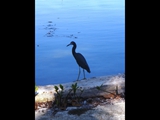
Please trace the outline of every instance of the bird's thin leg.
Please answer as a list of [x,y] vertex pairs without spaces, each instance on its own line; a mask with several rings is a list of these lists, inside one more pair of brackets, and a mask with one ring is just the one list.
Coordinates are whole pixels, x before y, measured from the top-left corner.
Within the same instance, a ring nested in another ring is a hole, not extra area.
[[77,80],[78,82],[80,74],[81,70],[80,72],[80,66],[79,68],[79,72]]
[[85,72],[83,68],[84,79],[86,79],[85,76]]

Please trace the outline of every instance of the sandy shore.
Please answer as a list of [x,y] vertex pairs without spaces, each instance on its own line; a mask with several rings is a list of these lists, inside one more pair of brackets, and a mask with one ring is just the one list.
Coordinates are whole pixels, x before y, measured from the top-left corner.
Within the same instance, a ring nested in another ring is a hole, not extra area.
[[[112,104],[107,104],[102,106],[98,105],[98,106],[91,110],[86,111],[85,113],[79,116],[75,115],[72,115],[68,114],[68,111],[70,110],[60,111],[62,112],[57,112],[56,115],[51,114],[54,112],[50,109],[44,108],[39,108],[39,109],[35,111],[35,119],[38,120],[46,119],[55,120],[97,120],[104,120],[108,119],[117,120],[125,120],[125,100],[119,99],[118,100],[114,100],[113,99]],[[117,74],[119,75],[103,76],[91,78],[90,78],[83,80],[76,81],[62,84],[63,85],[65,90],[66,90],[70,89],[72,84],[77,83],[79,87],[80,87],[85,90],[87,90],[103,84],[104,85],[109,85],[118,86],[120,87],[125,85],[125,75],[123,74]],[[55,85],[38,86],[38,94],[35,98],[36,101],[45,101],[54,100],[53,92],[54,93],[56,93],[54,89],[54,86],[59,86],[59,84],[55,84]],[[78,109],[76,106],[76,108],[72,107],[71,109]],[[124,92],[124,89],[118,92]],[[70,109],[69,107],[68,109]]]

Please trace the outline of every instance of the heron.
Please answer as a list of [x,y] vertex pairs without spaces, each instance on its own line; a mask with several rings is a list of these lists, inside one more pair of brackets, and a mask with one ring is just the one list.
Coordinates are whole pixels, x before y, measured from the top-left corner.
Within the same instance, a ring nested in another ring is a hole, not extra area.
[[85,58],[84,57],[81,53],[76,53],[76,51],[75,51],[77,46],[75,42],[73,41],[71,41],[70,44],[67,45],[67,47],[71,45],[73,45],[72,50],[72,54],[74,57],[79,67],[79,71],[77,80],[78,82],[80,74],[81,70],[80,72],[80,66],[83,70],[84,78],[85,79],[86,79],[85,76],[85,71],[84,70],[85,70],[89,73],[91,73],[90,69]]

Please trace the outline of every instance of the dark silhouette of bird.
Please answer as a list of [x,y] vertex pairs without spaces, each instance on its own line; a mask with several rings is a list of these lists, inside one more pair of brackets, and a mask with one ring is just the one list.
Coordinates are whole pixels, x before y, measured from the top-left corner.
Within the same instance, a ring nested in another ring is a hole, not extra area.
[[72,49],[72,53],[76,61],[79,66],[79,72],[77,80],[79,80],[80,72],[80,67],[83,69],[84,79],[87,79],[85,77],[85,73],[84,68],[89,74],[91,72],[86,60],[82,54],[80,53],[76,53],[75,49],[76,49],[77,46],[75,42],[73,41],[71,41],[70,44],[69,44],[66,46],[73,45]]

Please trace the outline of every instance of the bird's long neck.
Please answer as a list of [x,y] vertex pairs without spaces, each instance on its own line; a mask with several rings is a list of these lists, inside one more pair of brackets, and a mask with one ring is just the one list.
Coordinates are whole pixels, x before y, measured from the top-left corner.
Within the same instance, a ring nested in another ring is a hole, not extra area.
[[76,52],[75,50],[77,46],[76,45],[75,43],[72,48],[72,51],[73,57]]

